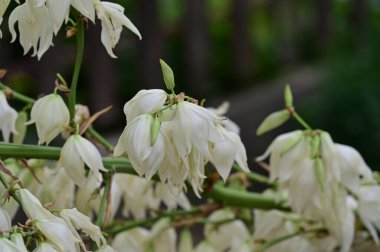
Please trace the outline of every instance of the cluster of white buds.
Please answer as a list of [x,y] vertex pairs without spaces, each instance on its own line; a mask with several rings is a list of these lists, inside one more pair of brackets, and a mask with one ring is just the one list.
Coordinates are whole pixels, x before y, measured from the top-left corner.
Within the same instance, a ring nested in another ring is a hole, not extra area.
[[141,176],[145,176],[148,181],[157,171],[162,182],[167,182],[173,190],[181,191],[187,180],[191,183],[195,193],[200,197],[199,193],[205,176],[204,166],[209,161],[213,162],[220,175],[226,180],[235,161],[245,170],[248,170],[246,152],[239,136],[234,132],[226,130],[222,125],[223,119],[214,112],[198,105],[193,99],[181,94],[177,96],[167,94],[164,90],[157,89],[153,90],[140,90],[133,99],[127,102],[124,108],[127,124],[115,148],[114,156],[127,155],[137,173]]
[[[124,14],[124,8],[117,4],[109,2],[97,0],[27,0],[12,11],[9,17],[9,29],[12,35],[12,42],[16,40],[17,35],[14,27],[16,22],[18,22],[18,26],[20,41],[25,54],[31,49],[33,49],[33,56],[41,57],[49,48],[53,43],[53,36],[58,33],[63,23],[69,22],[70,8],[76,9],[82,15],[94,23],[95,21],[95,14],[101,21],[102,27],[101,40],[107,51],[110,56],[116,58],[112,50],[118,42],[123,26],[125,26],[141,38],[139,31]],[[0,25],[4,14],[11,0],[2,0],[0,3]]]

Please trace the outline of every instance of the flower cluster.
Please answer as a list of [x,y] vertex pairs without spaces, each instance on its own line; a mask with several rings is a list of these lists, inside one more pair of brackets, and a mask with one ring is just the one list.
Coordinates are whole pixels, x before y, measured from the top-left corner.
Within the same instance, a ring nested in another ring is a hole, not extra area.
[[149,180],[157,171],[162,182],[167,182],[173,191],[181,191],[185,184],[186,179],[190,182],[195,193],[200,197],[199,193],[202,189],[202,184],[205,177],[205,165],[208,161],[212,162],[223,179],[227,178],[235,160],[244,170],[248,171],[246,152],[240,138],[235,132],[229,131],[222,125],[223,119],[214,112],[196,104],[194,100],[181,94],[177,96],[169,95],[163,90],[156,89],[154,90],[141,90],[129,101],[125,104],[124,111],[126,116],[127,124],[115,148],[114,156],[119,156],[125,153],[128,157],[137,173]]
[[367,190],[360,185],[364,182],[369,183],[374,183],[371,171],[357,151],[351,147],[334,143],[328,133],[321,131],[306,131],[295,131],[280,136],[275,139],[266,152],[259,160],[263,160],[270,154],[270,179],[278,185],[279,192],[286,195],[288,204],[295,213],[304,218],[322,223],[332,235],[342,251],[349,251],[354,238],[355,218],[351,207],[347,200],[349,194],[353,195],[358,198],[361,204],[372,205],[364,211],[372,211],[373,215],[361,215],[362,219],[376,241],[379,239],[373,230],[378,227],[380,214],[377,202],[373,203],[370,194],[374,195],[377,188],[373,189],[373,194],[368,192],[363,195],[363,190]]
[[[12,42],[16,40],[17,34],[15,30],[15,24],[18,23],[20,42],[24,50],[25,55],[31,49],[33,49],[33,56],[40,58],[49,48],[53,43],[53,38],[59,31],[63,23],[67,23],[70,18],[70,7],[74,8],[83,16],[94,23],[96,15],[100,20],[102,25],[101,40],[107,51],[110,56],[116,58],[112,50],[118,43],[123,26],[127,27],[141,39],[141,35],[137,29],[132,23],[124,14],[124,8],[117,4],[109,2],[97,0],[27,0],[12,11],[9,17],[9,28],[12,35]],[[0,25],[4,14],[11,0],[6,0],[0,2]]]

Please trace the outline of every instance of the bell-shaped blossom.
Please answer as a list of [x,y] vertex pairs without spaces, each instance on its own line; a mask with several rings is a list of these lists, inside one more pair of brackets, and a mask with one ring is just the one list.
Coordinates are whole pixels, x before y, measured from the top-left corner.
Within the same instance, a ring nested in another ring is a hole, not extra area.
[[358,213],[362,222],[367,229],[370,234],[377,245],[379,245],[379,239],[377,230],[380,230],[380,201],[379,197],[380,193],[380,186],[376,185],[370,186],[362,186],[359,191],[358,195]]
[[60,250],[62,251],[75,252],[76,250],[76,244],[81,241],[75,237],[68,226],[64,220],[54,215],[44,208],[39,200],[32,194],[26,189],[19,189],[18,192],[20,199],[22,207],[25,213],[30,219],[34,221],[36,227],[46,238],[50,242]]
[[24,55],[33,47],[33,52],[32,56],[37,56],[39,58],[45,53],[52,44],[54,24],[54,22],[51,22],[52,18],[47,7],[44,3],[44,1],[36,0],[26,0],[25,2],[14,9],[9,18],[9,29],[12,35],[12,42],[14,42],[17,36],[14,26],[17,21],[20,39],[20,43],[24,49]]
[[102,245],[106,244],[106,241],[104,237],[101,232],[100,228],[92,223],[90,218],[85,215],[81,213],[75,208],[71,209],[65,209],[60,212],[60,216],[65,220],[72,232],[79,240],[81,238],[80,237],[76,230],[82,230],[85,234],[90,236],[93,241],[95,241],[98,247],[101,247],[101,243]]
[[[230,251],[237,251],[236,248],[240,247],[250,236],[250,234],[244,223],[240,220],[236,220],[228,222],[224,224],[205,224],[204,231],[206,238],[214,248],[218,251],[224,251],[228,249]],[[222,209],[224,210],[219,210],[211,214],[207,219],[211,222],[216,222],[234,219],[235,217],[232,211],[226,209]]]
[[218,141],[210,144],[210,148],[211,160],[218,172],[225,182],[230,172],[234,162],[236,161],[237,163],[243,170],[248,172],[249,170],[247,163],[247,157],[245,148],[241,141],[240,137],[236,133],[227,131],[223,126],[219,125],[217,129],[224,140]]
[[2,237],[0,237],[0,245],[1,251],[12,252],[21,252],[21,250],[15,245],[17,244],[15,244],[6,238]]
[[152,134],[151,129],[154,118],[149,114],[143,114],[134,119],[132,122],[127,125],[119,139],[114,152],[114,156],[119,156],[127,152],[128,157],[137,173],[141,176],[145,175],[148,180],[152,177],[159,167],[164,157],[165,151],[164,135],[161,130],[158,132],[158,136],[153,145],[152,144]]
[[220,118],[215,115],[215,113],[195,104],[185,101],[179,101],[177,105],[175,118],[171,121],[172,125],[172,139],[174,147],[184,163],[186,167],[189,167],[189,162],[188,157],[193,148],[199,150],[202,156],[209,160],[210,156],[208,147],[209,141],[213,142],[222,140],[217,132],[215,123],[220,121]]
[[25,244],[23,237],[20,233],[13,233],[12,235],[11,233],[10,240],[19,248],[20,252],[28,252],[28,251]]
[[58,162],[59,166],[63,168],[68,176],[80,187],[85,187],[86,183],[87,183],[86,172],[84,168],[84,163],[89,167],[90,171],[94,175],[93,178],[98,179],[99,177],[99,171],[106,171],[103,165],[101,155],[97,148],[88,140],[79,135],[76,134],[69,137],[62,148],[60,158]]
[[70,122],[70,118],[69,111],[61,96],[55,94],[51,94],[38,99],[33,106],[31,112],[31,119],[29,123],[36,123],[37,132],[39,139],[39,145],[44,143],[48,144],[58,135],[63,132]]
[[111,57],[116,58],[116,57],[112,50],[116,45],[118,43],[123,26],[127,27],[141,39],[141,35],[137,29],[133,24],[124,14],[124,8],[120,5],[114,3],[103,1],[98,0],[94,0],[95,8],[97,16],[101,21],[102,27],[101,36],[101,40],[106,49],[108,53]]
[[95,10],[93,1],[85,0],[46,0],[46,5],[52,18],[54,25],[54,34],[57,34],[61,27],[64,22],[67,23],[69,17],[70,9],[70,5],[76,9],[84,16],[88,18],[93,22],[95,21]]
[[15,127],[18,115],[17,111],[10,107],[8,103],[5,95],[3,91],[0,91],[0,128],[2,131],[3,140],[6,142],[9,142],[10,135],[11,133],[16,134],[17,134]]
[[0,207],[0,232],[4,232],[10,230],[11,228],[11,219],[9,215],[4,209]]
[[122,232],[116,235],[112,243],[112,247],[117,251],[122,251],[128,248],[128,251],[133,252],[145,252],[146,250],[147,243],[150,234],[149,231],[143,228],[137,227],[124,232]]
[[149,90],[141,90],[130,100],[125,104],[124,108],[124,112],[128,123],[130,122],[138,116],[145,114],[151,113],[160,109],[164,104],[166,100],[168,95],[164,90],[158,89],[151,89]]

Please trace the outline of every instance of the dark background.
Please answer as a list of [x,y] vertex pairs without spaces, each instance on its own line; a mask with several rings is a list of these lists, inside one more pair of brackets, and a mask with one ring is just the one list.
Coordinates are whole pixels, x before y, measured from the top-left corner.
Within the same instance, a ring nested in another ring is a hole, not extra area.
[[[231,102],[229,117],[240,124],[242,140],[246,144],[251,167],[253,158],[261,153],[277,134],[299,127],[296,123],[289,123],[284,127],[262,137],[255,137],[256,129],[261,120],[269,113],[283,108],[282,90],[285,84],[291,84],[295,94],[296,107],[312,126],[330,131],[335,141],[352,145],[360,151],[373,169],[377,169],[377,160],[380,144],[380,2],[375,0],[178,0],[120,0],[119,3],[126,7],[125,13],[142,33],[142,42],[127,29],[123,30],[121,39],[115,50],[116,60],[109,57],[100,41],[100,21],[87,25],[85,57],[79,84],[79,103],[88,104],[92,113],[113,104],[113,109],[97,121],[95,126],[115,141],[125,125],[125,117],[122,111],[124,103],[139,90],[145,88],[164,88],[158,58],[164,59],[175,71],[177,93],[183,91],[199,100],[206,98],[206,106],[217,106],[226,99]],[[56,73],[60,73],[70,82],[75,56],[75,38],[65,39],[64,27],[54,40],[54,46],[39,60],[23,55],[22,49],[18,42],[11,44],[5,16],[2,26],[3,38],[0,42],[0,67],[9,70],[3,82],[16,90],[35,96],[52,92]]]

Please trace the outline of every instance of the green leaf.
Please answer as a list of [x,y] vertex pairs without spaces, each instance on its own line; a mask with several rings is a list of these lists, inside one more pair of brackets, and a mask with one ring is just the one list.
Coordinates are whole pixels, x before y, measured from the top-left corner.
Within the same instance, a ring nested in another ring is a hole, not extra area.
[[174,78],[174,74],[171,68],[161,59],[160,58],[160,62],[162,70],[164,81],[166,85],[167,89],[172,90],[174,90],[175,85]]
[[286,108],[290,108],[293,107],[293,97],[291,89],[289,85],[287,84],[285,87],[284,94],[285,104]]
[[280,111],[274,112],[267,116],[258,128],[256,133],[258,134],[256,135],[261,135],[273,129],[278,127],[287,121],[290,117],[290,115],[288,111],[286,110],[282,110]]

